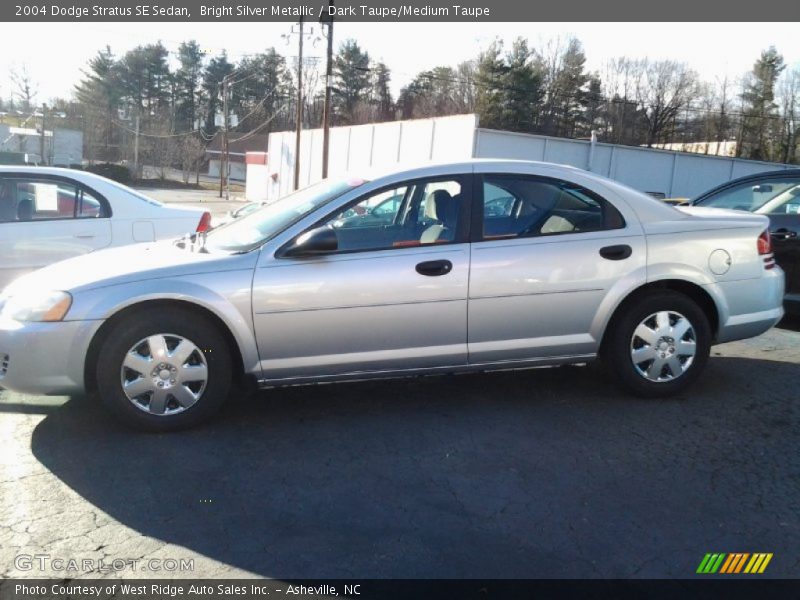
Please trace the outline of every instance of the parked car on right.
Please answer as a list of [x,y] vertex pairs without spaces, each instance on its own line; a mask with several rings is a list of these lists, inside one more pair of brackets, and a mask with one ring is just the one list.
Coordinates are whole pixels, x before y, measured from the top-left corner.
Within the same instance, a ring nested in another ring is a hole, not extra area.
[[770,231],[775,259],[786,273],[786,294],[784,300],[786,312],[800,316],[800,168],[759,173],[739,178],[720,185],[702,194],[691,201],[692,205],[698,206],[742,210],[767,216],[770,220]]

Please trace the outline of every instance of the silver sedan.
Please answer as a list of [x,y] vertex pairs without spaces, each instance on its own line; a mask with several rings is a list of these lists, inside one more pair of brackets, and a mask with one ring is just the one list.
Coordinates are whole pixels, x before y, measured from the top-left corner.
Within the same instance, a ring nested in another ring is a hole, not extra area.
[[[336,380],[533,367],[601,359],[627,390],[644,397],[678,394],[701,374],[713,344],[759,335],[781,319],[784,275],[774,262],[765,217],[717,209],[675,208],[607,179],[568,167],[533,162],[483,160],[428,166],[371,177],[321,182],[202,236],[102,251],[58,263],[18,280],[0,296],[0,385],[13,390],[42,394],[90,393],[131,426],[160,431],[189,427],[212,415],[237,383],[252,380],[265,387]],[[381,219],[361,218],[381,206]]]

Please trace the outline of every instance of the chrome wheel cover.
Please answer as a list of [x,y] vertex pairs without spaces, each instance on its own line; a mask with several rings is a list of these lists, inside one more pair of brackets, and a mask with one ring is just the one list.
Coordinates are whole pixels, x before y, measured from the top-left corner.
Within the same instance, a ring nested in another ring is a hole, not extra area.
[[665,382],[672,381],[686,373],[693,363],[697,348],[695,329],[686,317],[674,311],[660,311],[645,318],[636,328],[630,342],[631,359],[636,372],[647,380],[654,382]]
[[193,342],[181,335],[163,333],[150,336],[139,341],[130,348],[125,355],[120,372],[122,390],[130,402],[139,409],[149,414],[160,416],[179,414],[192,406],[200,399],[206,388],[208,379],[208,368],[204,354]]

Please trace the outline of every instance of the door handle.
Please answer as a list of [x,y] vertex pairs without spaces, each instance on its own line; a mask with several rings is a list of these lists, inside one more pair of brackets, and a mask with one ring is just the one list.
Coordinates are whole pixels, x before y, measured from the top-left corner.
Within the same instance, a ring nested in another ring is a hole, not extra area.
[[797,237],[797,232],[795,231],[783,228],[777,230],[770,233],[771,237],[776,240],[785,240],[795,238]]
[[77,234],[73,237],[80,239],[91,239],[97,237],[93,234]]
[[416,270],[419,274],[427,276],[439,276],[448,274],[452,270],[453,264],[448,260],[437,260],[433,261],[428,261],[420,263],[416,265]]
[[622,260],[626,259],[632,255],[632,248],[628,245],[614,245],[604,247],[599,250],[600,257],[610,260]]

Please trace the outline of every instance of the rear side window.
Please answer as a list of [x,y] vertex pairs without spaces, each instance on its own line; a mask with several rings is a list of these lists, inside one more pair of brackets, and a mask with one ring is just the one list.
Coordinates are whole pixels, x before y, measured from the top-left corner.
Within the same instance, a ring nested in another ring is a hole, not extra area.
[[50,220],[63,220],[79,218],[100,218],[109,216],[106,204],[85,188],[63,180],[15,177],[0,180],[0,222],[24,222]]
[[617,229],[625,227],[624,219],[617,209],[604,199],[589,190],[568,182],[554,179],[515,175],[488,175],[483,177],[483,239],[497,239],[557,235]]

